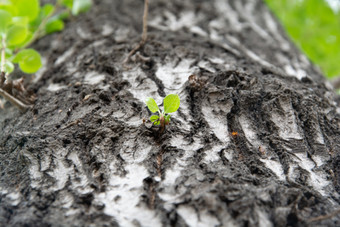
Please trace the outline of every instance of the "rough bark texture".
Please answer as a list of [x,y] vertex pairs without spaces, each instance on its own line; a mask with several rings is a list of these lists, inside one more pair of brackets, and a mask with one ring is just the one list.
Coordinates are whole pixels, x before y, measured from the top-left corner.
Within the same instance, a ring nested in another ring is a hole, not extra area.
[[[0,226],[307,226],[311,225],[340,226],[340,217],[335,215],[324,220],[312,219],[339,210],[340,174],[340,118],[333,92],[319,71],[294,47],[262,1],[258,0],[186,0],[151,0],[149,15],[149,38],[143,49],[124,67],[121,63],[131,49],[139,42],[142,25],[143,1],[129,0],[97,0],[91,12],[71,20],[63,32],[42,39],[35,46],[44,56],[45,66],[37,75],[31,86],[38,98],[33,109],[23,113],[10,106],[0,112],[0,169],[1,173],[0,194]],[[168,93],[178,93],[181,99],[181,106],[163,135],[157,135],[157,129],[141,119],[151,116],[143,102],[147,96],[154,97],[158,103]]]

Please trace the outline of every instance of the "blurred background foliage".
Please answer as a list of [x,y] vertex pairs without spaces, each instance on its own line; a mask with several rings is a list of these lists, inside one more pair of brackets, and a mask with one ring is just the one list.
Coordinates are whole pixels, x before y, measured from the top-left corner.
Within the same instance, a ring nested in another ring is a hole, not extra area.
[[269,7],[277,16],[285,28],[287,32],[294,41],[302,50],[315,64],[319,65],[326,77],[331,78],[340,76],[340,0],[265,0]]

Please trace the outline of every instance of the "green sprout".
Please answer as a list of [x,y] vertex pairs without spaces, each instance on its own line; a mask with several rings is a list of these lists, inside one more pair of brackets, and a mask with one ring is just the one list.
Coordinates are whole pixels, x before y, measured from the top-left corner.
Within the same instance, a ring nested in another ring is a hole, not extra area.
[[[21,71],[27,74],[32,74],[38,71],[42,67],[41,55],[36,51],[28,47],[39,38],[51,33],[61,31],[64,27],[64,20],[68,18],[72,15],[77,15],[88,10],[92,4],[92,0],[58,0],[55,5],[47,4],[40,6],[40,0],[0,0],[0,95],[10,101],[21,109],[27,109],[28,107],[22,99],[15,97],[12,93],[12,89],[16,89],[20,92],[24,93],[23,80],[12,81],[9,75],[13,72],[15,68],[14,64],[18,64]],[[20,96],[26,96],[22,94]]]
[[157,113],[160,115],[153,115],[150,117],[150,121],[155,125],[160,125],[160,133],[164,132],[165,126],[169,124],[171,115],[169,114],[177,111],[180,105],[180,99],[178,95],[176,94],[169,94],[164,98],[163,102],[164,106],[164,110],[160,112],[160,110],[154,99],[150,97],[146,99],[146,101],[145,102],[149,110],[153,113],[159,112]]

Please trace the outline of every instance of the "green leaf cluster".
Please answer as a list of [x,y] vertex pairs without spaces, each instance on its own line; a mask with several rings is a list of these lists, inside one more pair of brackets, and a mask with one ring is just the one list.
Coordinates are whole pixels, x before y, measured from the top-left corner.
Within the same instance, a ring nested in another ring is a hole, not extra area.
[[169,124],[171,115],[169,114],[177,111],[180,105],[180,99],[178,95],[176,94],[169,94],[164,98],[163,102],[164,106],[164,110],[162,112],[159,108],[157,104],[154,99],[150,97],[146,99],[146,101],[145,102],[149,110],[153,113],[159,112],[157,113],[160,115],[153,115],[150,117],[150,121],[155,125],[159,125],[160,123],[160,119],[164,119],[164,124]]
[[5,67],[4,71],[8,74],[14,70],[14,63],[18,63],[21,70],[26,73],[35,73],[41,66],[41,59],[39,53],[31,49],[27,50],[21,48],[33,38],[33,32],[30,25],[37,19],[40,9],[39,0],[2,0],[0,3],[0,38],[1,42],[0,46],[2,51],[5,51],[5,59],[1,59],[4,63]]
[[0,59],[4,64],[4,70],[6,74],[10,74],[14,69],[14,64],[18,64],[20,69],[25,73],[35,73],[42,65],[40,53],[32,49],[26,49],[31,43],[45,35],[62,30],[64,27],[64,20],[73,15],[88,11],[92,4],[92,0],[58,0],[56,4],[57,5],[47,4],[41,7],[40,4],[40,0],[0,0],[0,48],[1,52],[5,52],[5,59]]
[[[48,20],[45,26],[45,32],[48,34],[56,32],[63,30],[64,26],[64,20],[69,18],[71,15],[75,16],[79,15],[79,14],[87,11],[91,8],[92,4],[92,0],[58,0],[58,5],[60,5],[66,8],[68,10],[58,12],[50,18]],[[45,15],[48,13],[53,11],[50,6],[49,7],[46,11],[47,12]]]
[[340,75],[340,47],[340,10],[336,12],[335,10],[331,9],[326,0],[265,0],[269,6],[281,21],[289,34],[295,42],[306,54],[313,62],[319,65],[328,78]]

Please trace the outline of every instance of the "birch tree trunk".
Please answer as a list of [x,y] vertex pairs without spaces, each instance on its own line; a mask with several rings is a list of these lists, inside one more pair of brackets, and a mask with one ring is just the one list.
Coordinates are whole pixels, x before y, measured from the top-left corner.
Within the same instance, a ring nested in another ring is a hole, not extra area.
[[[340,226],[340,218],[335,213],[339,211],[340,173],[340,117],[333,91],[320,72],[290,41],[279,24],[261,0],[150,0],[148,42],[125,66],[121,64],[129,51],[139,42],[142,26],[143,0],[97,0],[90,12],[70,21],[63,32],[42,39],[33,46],[43,54],[45,65],[32,81],[31,88],[38,97],[33,109],[23,113],[8,105],[0,114],[0,168],[1,172],[0,195],[0,226],[315,226]],[[181,99],[180,110],[172,116],[170,124],[162,135],[157,134],[157,127],[146,121],[150,115],[144,103],[145,97],[154,97],[158,104],[169,93],[178,93]]]

